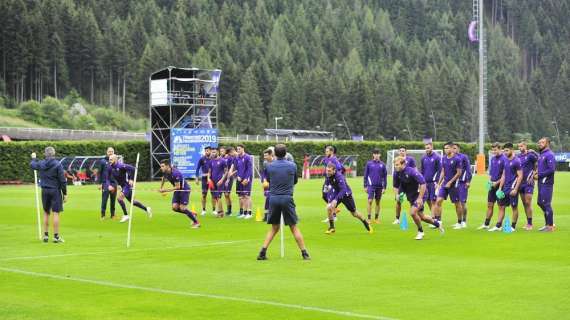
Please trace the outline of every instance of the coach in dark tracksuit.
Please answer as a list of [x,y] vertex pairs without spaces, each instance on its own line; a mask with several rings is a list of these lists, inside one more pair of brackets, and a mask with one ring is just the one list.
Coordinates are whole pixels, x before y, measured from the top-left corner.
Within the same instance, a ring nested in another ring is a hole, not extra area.
[[[107,175],[110,173],[109,167],[110,165],[109,161],[109,157],[114,154],[114,149],[111,147],[109,147],[106,152],[106,157],[100,160],[99,165],[99,181],[101,184],[100,189],[102,190],[101,211],[101,220],[105,219],[106,209],[108,200],[110,200],[110,216],[112,220],[115,216],[115,206],[117,194],[117,183],[112,179],[108,179]],[[114,191],[112,192],[109,191],[109,185],[113,187]],[[108,184],[107,181],[112,181]]]
[[296,163],[285,160],[286,152],[286,147],[282,144],[277,144],[274,151],[277,159],[273,161],[266,167],[267,176],[266,178],[269,183],[269,211],[267,223],[272,225],[266,236],[263,246],[257,258],[259,260],[267,260],[266,252],[269,245],[280,228],[280,224],[281,216],[283,216],[284,224],[289,226],[301,251],[302,258],[309,261],[310,257],[306,250],[302,234],[297,227],[298,218],[296,214],[293,193],[294,186],[297,182]]
[[59,161],[55,159],[55,150],[52,146],[45,149],[45,160],[37,160],[35,152],[31,154],[32,160],[30,165],[33,170],[39,171],[39,184],[42,189],[42,201],[44,212],[44,223],[43,228],[44,232],[43,241],[48,242],[49,238],[48,234],[49,226],[49,220],[50,212],[53,212],[53,220],[54,242],[64,242],[59,233],[59,213],[63,212],[63,204],[67,198],[66,180],[63,168]]

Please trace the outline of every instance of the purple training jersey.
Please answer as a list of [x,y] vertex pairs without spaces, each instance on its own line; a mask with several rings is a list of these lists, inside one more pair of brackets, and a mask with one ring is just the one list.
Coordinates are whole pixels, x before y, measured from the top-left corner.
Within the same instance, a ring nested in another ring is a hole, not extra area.
[[528,151],[525,153],[521,153],[517,156],[520,162],[523,172],[523,179],[521,183],[521,188],[534,185],[533,175],[535,166],[538,160],[538,154],[533,151]]
[[501,179],[507,160],[508,160],[504,154],[500,154],[500,155],[491,157],[491,163],[489,169],[489,175],[492,182],[496,182]]
[[556,163],[554,154],[550,149],[546,149],[541,152],[538,161],[538,182],[539,186],[542,185],[554,185],[554,177],[556,166],[555,168]]
[[432,152],[428,155],[427,153],[423,155],[420,162],[421,166],[420,171],[427,183],[438,182],[439,176],[441,169],[441,158],[436,152]]
[[512,191],[516,186],[518,171],[521,170],[521,164],[518,158],[516,156],[511,159],[507,159],[505,167],[505,180],[502,191],[506,194]]
[[450,158],[446,156],[442,157],[442,168],[444,171],[444,177],[443,184],[446,184],[451,181],[456,174],[457,174],[458,170],[461,170],[462,161],[461,160],[457,155],[454,155]]

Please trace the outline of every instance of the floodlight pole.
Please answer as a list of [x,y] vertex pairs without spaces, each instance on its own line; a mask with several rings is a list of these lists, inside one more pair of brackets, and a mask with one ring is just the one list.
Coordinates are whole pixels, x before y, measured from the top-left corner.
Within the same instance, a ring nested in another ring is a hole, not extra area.
[[479,49],[479,140],[479,150],[479,154],[484,154],[485,132],[486,123],[485,102],[485,82],[486,78],[485,71],[486,73],[485,58],[485,44],[484,25],[484,21],[483,17],[484,15],[483,0],[479,0],[479,20],[477,25],[478,29]]
[[284,118],[282,117],[276,117],[274,118],[275,120],[275,132],[276,142],[279,142],[277,141],[278,137],[277,133],[278,127],[278,120],[282,120]]
[[435,117],[433,110],[431,110],[431,113],[430,118],[432,118],[433,125],[434,131],[434,135],[433,140],[436,141],[437,139],[437,131]]
[[554,118],[552,122],[556,131],[556,135],[558,143],[559,151],[563,152],[562,151],[562,145],[561,141],[560,134],[556,118]]

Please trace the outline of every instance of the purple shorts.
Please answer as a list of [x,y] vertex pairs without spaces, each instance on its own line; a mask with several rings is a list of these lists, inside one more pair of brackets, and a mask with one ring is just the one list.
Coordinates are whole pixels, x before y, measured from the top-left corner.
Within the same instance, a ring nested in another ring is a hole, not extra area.
[[459,198],[460,202],[465,203],[467,202],[468,196],[468,192],[469,190],[465,182],[462,183],[461,181],[458,186]]
[[236,194],[239,196],[251,196],[252,183],[251,179],[247,185],[243,185],[241,182],[237,182],[236,180]]
[[406,196],[408,199],[408,201],[412,207],[418,208],[418,212],[422,212],[424,211],[425,201],[429,200],[426,192],[424,195],[424,202],[421,207],[418,207],[416,203],[416,201],[418,198],[419,194],[410,195],[406,195]]
[[539,184],[538,187],[538,198],[537,202],[539,206],[544,205],[550,205],[552,200],[553,190],[553,185]]
[[382,187],[380,187],[368,186],[367,188],[368,200],[374,199],[379,200],[381,199],[382,195]]
[[341,202],[350,213],[351,211],[351,213],[356,211],[356,207],[352,194],[347,194],[349,195],[345,195],[341,200],[337,202],[337,207]]
[[513,208],[517,208],[518,206],[518,194],[514,196],[511,196],[509,193],[512,191],[510,190],[503,190],[505,194],[505,197],[502,199],[498,199],[497,201],[499,206],[505,207],[510,206]]
[[187,190],[175,191],[172,198],[172,204],[187,205],[189,202],[190,195],[190,191],[189,189]]
[[438,198],[442,198],[446,200],[447,200],[448,196],[449,196],[451,202],[454,203],[460,201],[459,194],[459,188],[454,185],[451,185],[453,186],[449,188],[445,188],[443,185],[439,190],[438,194]]
[[234,180],[233,178],[230,178],[229,181],[227,180],[226,179],[222,187],[222,192],[226,193],[230,193],[232,189]]
[[214,186],[215,187],[211,190],[211,194],[214,199],[218,199],[221,198],[222,194],[224,193],[225,187],[223,182],[222,185],[218,185],[218,182],[221,180],[213,180]]
[[488,191],[488,195],[487,197],[488,203],[494,203],[498,201],[497,197],[496,196],[496,190],[497,192],[498,188],[492,188]]
[[430,201],[434,201],[437,199],[436,188],[436,183],[434,182],[430,182],[426,183],[426,190],[425,195],[426,193],[426,199]]
[[524,184],[522,184],[519,190],[519,194],[533,194],[534,190],[534,185]]
[[208,181],[207,176],[202,176],[201,179],[201,185],[202,195],[207,195],[208,191]]
[[130,201],[132,200],[132,190],[130,186],[130,185],[126,184],[128,185],[122,186],[121,187],[121,191],[127,200]]

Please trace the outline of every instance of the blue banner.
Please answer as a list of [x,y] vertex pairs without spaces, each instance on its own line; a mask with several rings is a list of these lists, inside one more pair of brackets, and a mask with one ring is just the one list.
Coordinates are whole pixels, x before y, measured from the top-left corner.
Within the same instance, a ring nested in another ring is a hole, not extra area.
[[570,162],[570,153],[554,153],[556,161],[557,162]]
[[196,169],[199,160],[203,154],[205,146],[218,147],[218,129],[207,129],[197,128],[193,129],[181,128],[173,128],[171,131],[171,163],[181,171],[185,178],[191,178],[195,177]]

